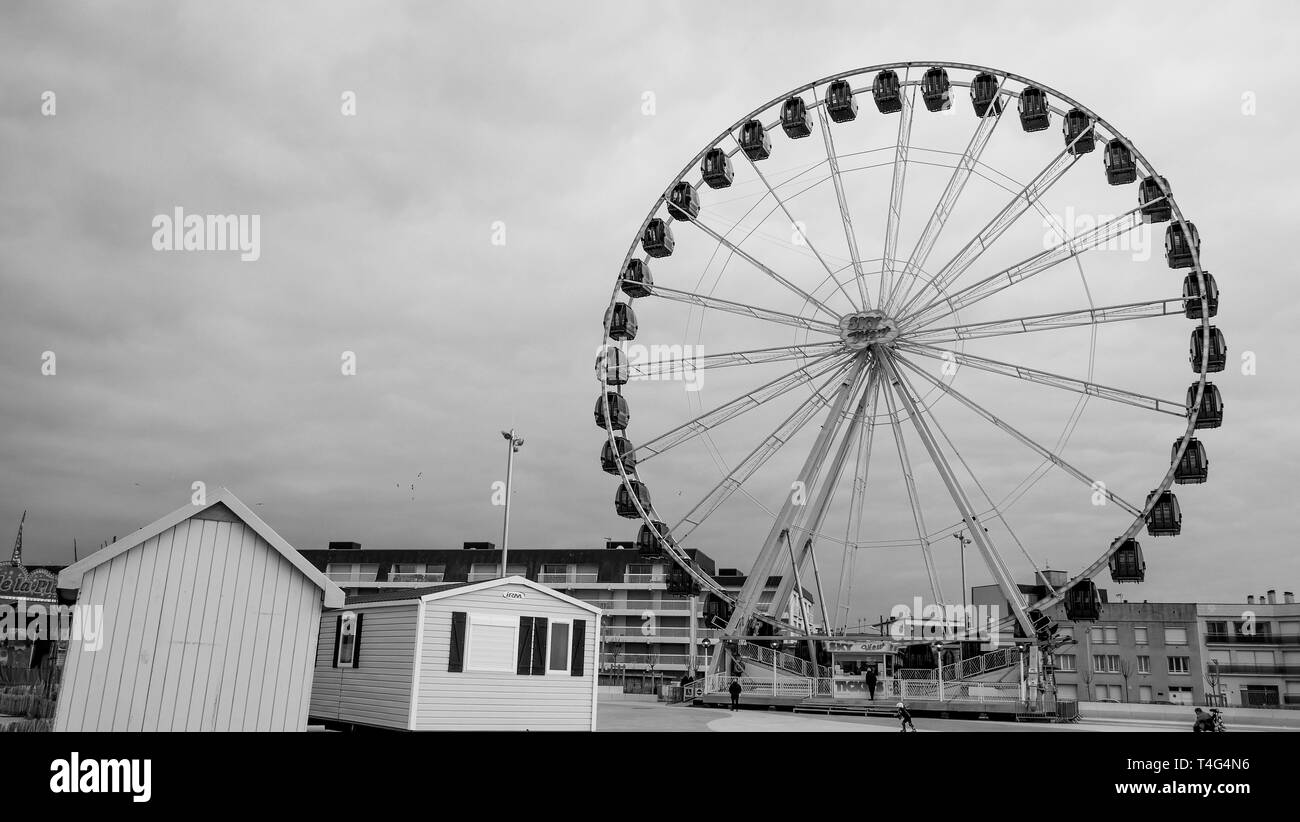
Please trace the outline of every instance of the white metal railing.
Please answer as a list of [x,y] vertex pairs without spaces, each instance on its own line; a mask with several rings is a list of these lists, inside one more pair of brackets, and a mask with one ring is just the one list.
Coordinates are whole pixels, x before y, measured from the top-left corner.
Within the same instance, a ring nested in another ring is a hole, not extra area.
[[666,582],[666,575],[661,573],[659,574],[639,574],[625,573],[623,579],[623,583],[662,583]]
[[[601,666],[622,666],[640,669],[645,668],[684,667],[689,665],[690,656],[686,654],[644,654],[622,653],[606,653],[601,655]],[[706,660],[702,654],[695,657],[698,667],[704,667]]]
[[824,672],[818,670],[814,664],[793,655],[767,647],[747,642],[740,642],[739,647],[740,656],[799,676],[813,678]]
[[670,610],[677,611],[684,611],[689,610],[690,606],[689,600],[681,599],[673,599],[661,601],[642,599],[629,599],[623,602],[614,602],[611,607],[621,609],[653,610],[664,611]]
[[327,574],[328,579],[333,582],[340,583],[372,583],[376,581],[377,571],[367,574],[340,573],[338,572]]
[[[957,682],[941,684],[937,680],[901,680],[897,682],[898,688],[888,697],[908,701],[981,702],[1019,703],[1021,699],[1020,683]],[[775,679],[767,677],[732,677],[718,672],[692,683],[692,690],[687,694],[702,696],[709,693],[727,693],[733,678],[740,683],[743,695],[804,698],[834,696],[834,679],[827,677],[796,679]]]
[[[634,636],[652,640],[657,637],[684,638],[689,638],[692,634],[690,627],[662,627],[647,625],[615,625],[604,628],[606,637],[623,636]],[[694,633],[698,639],[717,638],[722,632],[716,629],[709,629],[697,628]]]
[[445,574],[440,572],[438,573],[394,573],[389,575],[388,581],[396,583],[443,583]]
[[1005,648],[1001,648],[976,657],[968,658],[942,667],[942,678],[946,681],[952,681],[973,676],[1003,668],[1016,664],[1019,660],[1019,650],[1012,646]]
[[541,573],[538,581],[544,584],[579,583],[594,583],[598,581],[598,574],[594,573]]
[[907,681],[928,681],[937,679],[937,674],[935,669],[905,669],[901,668],[895,670],[894,675],[896,679]]

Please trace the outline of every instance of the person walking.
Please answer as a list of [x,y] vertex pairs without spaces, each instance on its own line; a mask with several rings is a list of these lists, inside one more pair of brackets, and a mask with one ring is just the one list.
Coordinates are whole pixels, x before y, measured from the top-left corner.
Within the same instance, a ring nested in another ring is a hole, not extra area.
[[739,699],[742,692],[742,688],[737,679],[734,678],[728,690],[731,698],[731,710],[734,711],[738,710],[739,706]]
[[874,701],[874,696],[877,684],[877,675],[874,667],[869,667],[865,675],[865,683],[869,693],[869,699]]
[[909,729],[914,732],[916,731],[910,712],[906,708],[903,702],[899,702],[896,706],[897,710],[897,715],[900,720],[900,732],[905,732]]

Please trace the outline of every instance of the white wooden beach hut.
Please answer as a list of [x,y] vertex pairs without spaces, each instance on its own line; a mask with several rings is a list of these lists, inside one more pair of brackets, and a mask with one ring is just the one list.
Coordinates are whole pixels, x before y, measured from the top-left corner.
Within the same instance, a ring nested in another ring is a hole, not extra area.
[[342,606],[344,593],[224,487],[199,506],[187,505],[61,571],[58,587],[78,591],[72,636],[80,636],[76,620],[102,617],[102,645],[70,641],[54,722],[55,731],[305,731],[313,664],[322,608]]
[[310,719],[334,727],[370,726],[398,730],[596,730],[597,658],[600,609],[518,575],[480,582],[451,584],[413,590],[381,592],[350,597],[343,611],[322,614],[311,700]]

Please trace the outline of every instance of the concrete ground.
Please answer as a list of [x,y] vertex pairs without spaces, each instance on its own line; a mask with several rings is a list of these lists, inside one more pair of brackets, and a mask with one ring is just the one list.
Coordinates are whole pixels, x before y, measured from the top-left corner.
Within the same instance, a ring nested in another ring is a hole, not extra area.
[[[613,732],[898,732],[898,721],[888,718],[812,715],[770,710],[742,710],[733,712],[724,708],[711,708],[642,701],[602,701],[598,704],[598,732]],[[1049,724],[914,717],[914,723],[919,732],[961,732],[980,731],[1003,732],[1191,732],[1191,722],[1149,721],[1083,718],[1077,723]],[[1294,730],[1264,726],[1229,728],[1230,732]]]

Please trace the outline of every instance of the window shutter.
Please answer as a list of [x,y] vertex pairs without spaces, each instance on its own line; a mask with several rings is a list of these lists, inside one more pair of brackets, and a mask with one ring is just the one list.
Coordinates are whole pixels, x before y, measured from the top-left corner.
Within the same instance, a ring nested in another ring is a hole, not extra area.
[[540,617],[534,617],[534,635],[531,674],[536,675],[545,675],[548,661],[547,654],[548,628],[548,619]]
[[531,650],[533,635],[533,617],[520,617],[519,640],[517,659],[517,675],[531,675],[531,663],[532,657]]
[[341,632],[343,617],[340,615],[336,617],[335,634],[333,653],[331,660],[331,667],[337,668],[341,639]]
[[453,612],[452,616],[449,659],[448,672],[463,672],[463,666],[467,616],[466,612]]
[[584,676],[585,649],[585,620],[574,620],[572,631],[572,644],[570,672],[572,676]]
[[361,649],[364,613],[358,613],[356,619],[356,628],[354,640],[354,649],[352,661],[352,667],[355,668],[359,667],[359,661]]

